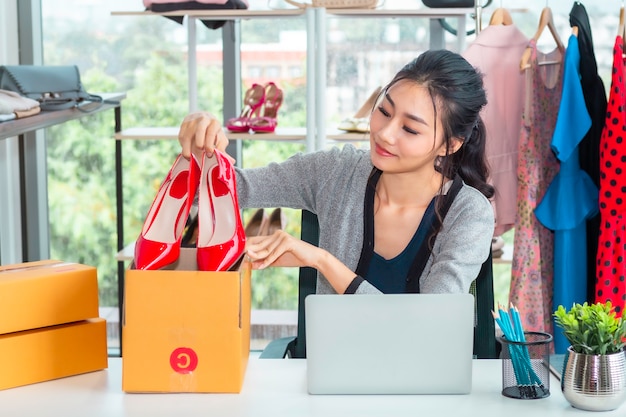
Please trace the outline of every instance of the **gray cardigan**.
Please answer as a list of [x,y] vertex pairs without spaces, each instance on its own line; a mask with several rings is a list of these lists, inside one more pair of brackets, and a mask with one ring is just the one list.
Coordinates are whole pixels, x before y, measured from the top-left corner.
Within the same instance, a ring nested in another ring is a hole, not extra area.
[[[237,185],[240,208],[287,207],[297,209],[305,209],[317,214],[320,228],[319,246],[335,256],[351,269],[356,270],[363,246],[364,224],[364,204],[366,187],[373,168],[368,150],[360,150],[351,145],[340,148],[295,155],[281,163],[272,163],[263,168],[237,169]],[[494,229],[494,213],[490,202],[482,193],[464,183],[447,214],[420,279],[420,289],[422,293],[451,293],[468,292],[471,283],[479,273],[482,264],[488,257]],[[334,290],[323,275],[318,273],[317,293],[334,293]],[[380,293],[378,289],[364,280],[355,293]]]

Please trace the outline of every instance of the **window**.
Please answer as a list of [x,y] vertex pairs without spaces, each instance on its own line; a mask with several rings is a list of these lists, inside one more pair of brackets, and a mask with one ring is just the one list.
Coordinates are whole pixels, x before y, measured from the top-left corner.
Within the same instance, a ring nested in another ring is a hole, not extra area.
[[[169,19],[158,17],[111,16],[111,11],[142,10],[140,0],[130,6],[125,0],[42,0],[44,55],[45,64],[78,64],[87,91],[126,91],[129,95],[123,103],[123,126],[177,126],[188,111],[187,97],[186,32],[183,26]],[[113,322],[118,314],[115,210],[114,149],[110,116],[105,114],[47,129],[51,249],[53,257],[97,266],[100,284],[100,299],[103,312]],[[327,23],[327,62],[326,119],[329,127],[355,112],[377,86],[384,85],[400,67],[428,47],[429,25],[426,19],[399,18],[363,19],[329,17]],[[285,100],[279,114],[281,126],[304,127],[306,122],[306,29],[303,19],[282,19],[279,26],[270,19],[249,19],[241,22],[243,91],[254,82],[277,81],[285,92]],[[144,217],[159,185],[179,150],[177,141],[150,140],[124,142],[124,230],[126,243],[132,242],[140,231]],[[198,25],[198,100],[204,110],[222,114],[222,74],[229,68],[222,68],[221,32]],[[267,271],[254,278],[253,309],[291,311],[297,306],[297,271]],[[617,28],[618,6],[607,2],[588,2],[600,74],[609,86],[613,43]],[[243,143],[243,165],[252,167],[283,159],[304,149],[303,144],[251,141]],[[512,0],[505,5],[512,10],[523,8],[529,11],[512,13],[515,23],[528,37],[534,34],[544,2]],[[571,5],[554,2],[551,6],[561,38],[566,41],[569,31],[568,15]],[[496,273],[497,301],[506,301],[511,267],[506,264]],[[403,9],[422,6],[418,0],[387,0],[385,7]],[[288,213],[288,231],[297,235],[299,231],[299,212]],[[266,0],[250,0],[251,8],[267,8]],[[115,323],[110,328],[110,348],[116,348]],[[446,41],[453,49],[457,38],[446,33]],[[494,6],[484,10],[485,25]],[[245,210],[244,220],[251,216],[252,210]]]

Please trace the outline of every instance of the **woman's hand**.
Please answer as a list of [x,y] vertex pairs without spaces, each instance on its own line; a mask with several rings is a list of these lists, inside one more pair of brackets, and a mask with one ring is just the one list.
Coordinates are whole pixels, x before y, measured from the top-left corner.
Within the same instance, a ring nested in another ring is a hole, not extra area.
[[270,266],[287,267],[312,267],[322,273],[337,293],[342,294],[355,277],[355,273],[327,251],[296,238],[281,229],[271,235],[248,238],[246,246],[247,254],[251,261],[253,269],[263,269]]
[[233,164],[235,163],[234,159],[225,153],[226,148],[229,142],[218,119],[209,112],[194,112],[186,116],[182,121],[178,136],[179,142],[182,148],[182,154],[185,158],[190,159],[192,153],[196,155],[201,155],[204,151],[210,158],[216,148],[221,151],[230,159]]
[[289,267],[302,267],[306,266],[316,268],[318,263],[316,260],[320,255],[321,249],[315,246],[294,237],[282,230],[279,230],[270,235],[253,237],[247,239],[246,247],[247,255],[251,259],[253,269],[263,269],[270,266]]

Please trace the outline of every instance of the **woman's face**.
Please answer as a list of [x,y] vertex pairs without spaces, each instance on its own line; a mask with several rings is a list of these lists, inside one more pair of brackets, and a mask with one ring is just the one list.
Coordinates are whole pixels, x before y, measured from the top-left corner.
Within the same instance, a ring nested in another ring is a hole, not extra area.
[[443,129],[439,117],[435,117],[432,98],[426,88],[412,81],[402,80],[395,84],[387,90],[386,95],[380,99],[371,116],[370,125],[370,135],[371,157],[373,165],[385,172],[393,172],[397,173],[434,170],[434,162],[437,156],[446,155],[446,148],[443,139]]

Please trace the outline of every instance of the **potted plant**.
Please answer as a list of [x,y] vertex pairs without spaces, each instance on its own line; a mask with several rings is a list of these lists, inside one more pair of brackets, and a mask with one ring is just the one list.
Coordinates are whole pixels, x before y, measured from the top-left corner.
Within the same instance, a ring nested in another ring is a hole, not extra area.
[[568,312],[561,304],[554,314],[556,325],[561,328],[571,345],[567,351],[561,379],[561,388],[566,399],[576,408],[594,411],[607,411],[619,407],[626,399],[626,355],[624,350],[626,338],[626,321],[617,316],[610,301],[603,303],[590,304],[586,302],[582,304],[575,303]]

